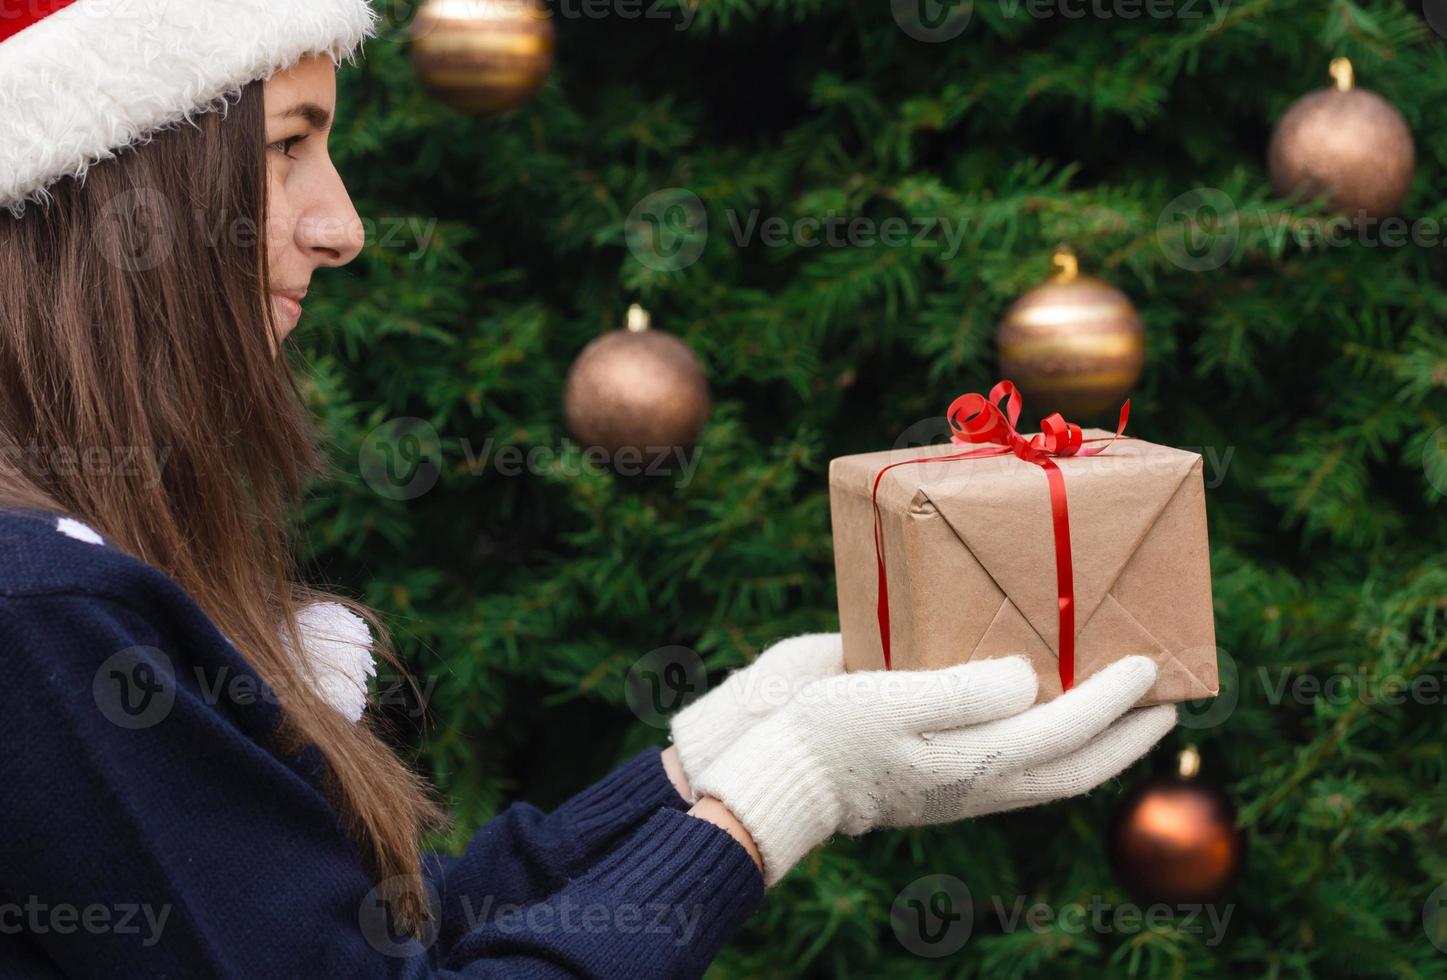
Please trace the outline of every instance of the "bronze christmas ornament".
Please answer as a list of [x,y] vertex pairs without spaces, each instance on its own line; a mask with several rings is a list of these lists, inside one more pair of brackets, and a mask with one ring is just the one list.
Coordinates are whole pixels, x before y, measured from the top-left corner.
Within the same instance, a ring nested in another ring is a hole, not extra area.
[[1396,214],[1412,183],[1416,163],[1413,137],[1402,114],[1378,93],[1356,87],[1350,60],[1339,57],[1330,64],[1335,86],[1314,91],[1295,101],[1278,123],[1268,148],[1268,167],[1274,188],[1280,195],[1326,195],[1332,209],[1353,219],[1377,219]]
[[712,401],[705,373],[694,352],[676,336],[651,328],[650,316],[637,304],[629,309],[627,328],[604,334],[586,345],[570,369],[564,391],[565,418],[570,432],[583,448],[600,447],[615,457],[625,450],[648,461],[691,446],[711,414]]
[[537,0],[426,0],[413,22],[411,32],[411,57],[422,83],[438,98],[465,112],[483,117],[519,107],[532,98],[550,74],[554,58],[555,34],[550,11]]
[[1021,296],[1008,308],[998,328],[997,347],[1001,377],[1012,378],[1041,417],[1056,410],[1073,419],[1115,410],[1139,380],[1145,357],[1144,329],[1138,313],[1124,293],[1098,278],[1080,275],[1075,254],[1063,248],[1053,257],[1058,272],[1045,284]]
[[1110,856],[1117,875],[1128,890],[1142,899],[1175,903],[1212,902],[1222,896],[1238,875],[1244,860],[1245,840],[1236,822],[1236,808],[1224,792],[1198,778],[1200,755],[1193,746],[1181,752],[1177,777],[1148,783],[1129,796],[1117,813],[1110,832]]

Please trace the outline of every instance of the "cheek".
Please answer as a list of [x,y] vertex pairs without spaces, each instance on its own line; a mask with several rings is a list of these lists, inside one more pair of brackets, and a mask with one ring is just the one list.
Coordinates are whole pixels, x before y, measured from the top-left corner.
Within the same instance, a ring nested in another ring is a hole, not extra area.
[[285,267],[289,255],[294,251],[296,234],[297,216],[293,203],[288,196],[285,184],[272,174],[269,180],[266,225],[266,237],[269,264],[273,271]]

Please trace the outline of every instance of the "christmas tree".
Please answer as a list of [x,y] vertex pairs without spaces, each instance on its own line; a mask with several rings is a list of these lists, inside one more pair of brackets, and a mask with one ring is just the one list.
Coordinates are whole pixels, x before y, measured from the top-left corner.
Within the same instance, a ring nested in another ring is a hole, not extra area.
[[[370,231],[365,256],[349,271],[323,277],[296,356],[336,461],[302,517],[310,569],[384,610],[425,703],[385,676],[378,693],[403,745],[451,799],[464,836],[515,798],[549,808],[645,746],[666,744],[665,723],[630,696],[629,675],[657,649],[718,679],[785,635],[838,628],[826,474],[832,456],[888,448],[937,421],[952,398],[998,380],[995,328],[1010,302],[1048,277],[1058,244],[1132,299],[1145,323],[1146,369],[1132,391],[1131,433],[1205,456],[1222,696],[1184,709],[1182,726],[1146,761],[1086,798],[948,827],[837,840],[797,867],[719,960],[710,976],[1012,977],[1447,976],[1447,912],[1432,909],[1447,878],[1447,720],[1442,655],[1447,642],[1447,303],[1443,187],[1447,142],[1447,20],[1398,1],[990,0],[969,4],[749,0],[557,2],[557,66],[531,105],[491,119],[460,115],[421,87],[407,53],[407,5],[396,5],[361,66],[345,71],[335,155]],[[712,383],[714,410],[694,449],[653,475],[619,476],[591,461],[565,428],[561,393],[571,361],[636,302],[698,354]],[[1400,210],[1411,234],[1335,226],[1321,196],[1277,194],[1265,168],[1271,128],[1296,98],[1325,86],[1335,56],[1400,110],[1416,139],[1417,175]],[[1244,873],[1213,912],[1136,922],[1109,913],[1131,901],[1108,862],[1106,827],[1126,791],[1169,769],[1185,745],[1199,746],[1204,776],[1235,799],[1250,849]],[[946,875],[968,886],[967,942],[941,958],[895,934],[890,910],[914,881]],[[407,469],[405,481],[376,478],[388,461]]]

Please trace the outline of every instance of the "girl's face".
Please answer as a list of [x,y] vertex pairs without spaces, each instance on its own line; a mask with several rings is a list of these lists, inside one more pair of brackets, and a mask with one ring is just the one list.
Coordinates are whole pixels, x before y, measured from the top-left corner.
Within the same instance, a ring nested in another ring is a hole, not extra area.
[[263,84],[266,126],[269,212],[267,218],[270,297],[277,327],[276,347],[297,325],[313,273],[320,267],[338,267],[353,261],[361,250],[364,238],[362,223],[328,152],[328,138],[336,107],[336,69],[328,56],[306,58],[288,71],[274,75]]

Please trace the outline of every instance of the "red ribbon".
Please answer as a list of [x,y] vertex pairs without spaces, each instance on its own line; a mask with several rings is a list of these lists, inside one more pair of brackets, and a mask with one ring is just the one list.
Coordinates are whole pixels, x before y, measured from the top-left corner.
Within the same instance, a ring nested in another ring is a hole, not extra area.
[[[1052,511],[1059,615],[1059,668],[1062,690],[1070,690],[1074,681],[1075,626],[1073,572],[1066,489],[1063,475],[1052,457],[1097,455],[1123,434],[1129,415],[1129,399],[1122,406],[1116,433],[1102,445],[1085,448],[1085,443],[1103,440],[1083,440],[1081,426],[1068,422],[1056,411],[1041,421],[1041,432],[1027,440],[1015,429],[1023,404],[1014,384],[1007,380],[995,384],[987,398],[977,393],[962,394],[951,403],[946,416],[956,444],[990,444],[988,448],[943,456],[923,457],[890,464],[877,472],[872,491],[875,547],[878,577],[878,620],[886,671],[891,665],[889,603],[877,493],[883,474],[898,466],[1015,454],[1021,460],[1041,467],[1046,474]],[[1008,408],[1001,408],[1008,398]]]
[[72,4],[76,0],[0,0],[0,43],[38,22],[53,13]]

